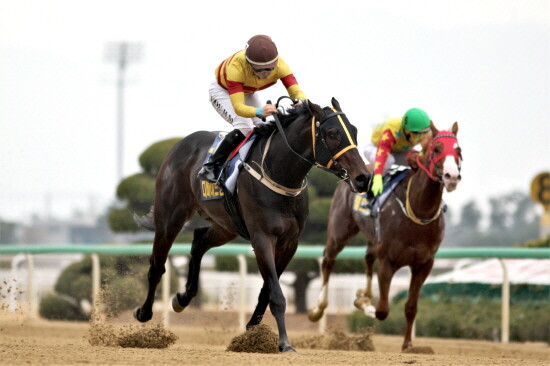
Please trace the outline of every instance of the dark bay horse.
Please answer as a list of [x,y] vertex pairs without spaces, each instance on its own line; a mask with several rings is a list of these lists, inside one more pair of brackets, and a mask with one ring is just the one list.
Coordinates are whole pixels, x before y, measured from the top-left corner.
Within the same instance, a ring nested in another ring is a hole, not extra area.
[[[314,164],[333,172],[348,183],[354,191],[364,192],[368,189],[370,175],[356,147],[356,128],[350,124],[334,97],[332,101],[333,108],[322,108],[308,101],[303,104],[278,115],[279,125],[252,147],[245,170],[241,172],[237,182],[238,210],[244,220],[256,258],[258,267],[264,281],[255,310],[247,325],[247,329],[260,323],[268,305],[276,320],[279,336],[279,349],[283,352],[295,352],[287,336],[285,324],[286,301],[278,280],[295,253],[308,213],[307,174]],[[201,200],[201,181],[196,177],[217,134],[212,132],[200,131],[192,134],[176,144],[167,156],[157,175],[155,199],[151,214],[137,219],[139,226],[155,230],[154,242],[148,274],[148,292],[146,300],[133,314],[141,323],[152,319],[152,308],[156,288],[165,270],[165,264],[170,249],[177,235],[196,210],[211,226],[195,229],[189,261],[189,268],[185,292],[176,294],[171,302],[175,312],[181,312],[197,293],[201,260],[209,249],[220,246],[236,238],[238,234],[230,216],[226,211],[222,200]]]
[[[354,305],[369,316],[384,320],[389,314],[388,294],[391,281],[396,271],[402,267],[409,266],[412,274],[407,301],[405,305],[406,331],[402,350],[412,348],[412,329],[417,311],[417,304],[421,287],[431,270],[434,262],[434,258],[444,235],[445,221],[442,211],[442,196],[444,187],[448,192],[454,191],[461,178],[460,174],[461,152],[456,136],[459,126],[455,121],[451,131],[439,131],[431,124],[431,137],[424,143],[422,154],[409,154],[408,161],[411,168],[406,178],[399,183],[379,210],[379,231],[374,218],[353,211],[353,206],[356,195],[340,183],[335,191],[330,209],[326,243],[322,264],[322,288],[316,306],[308,311],[310,321],[319,321],[328,303],[327,298],[329,277],[333,269],[337,256],[352,237],[360,231],[367,236],[367,252],[365,257],[367,281],[366,289],[359,290]],[[380,295],[375,309],[370,303],[373,298],[372,284],[373,268],[376,258],[379,262],[377,272]]]

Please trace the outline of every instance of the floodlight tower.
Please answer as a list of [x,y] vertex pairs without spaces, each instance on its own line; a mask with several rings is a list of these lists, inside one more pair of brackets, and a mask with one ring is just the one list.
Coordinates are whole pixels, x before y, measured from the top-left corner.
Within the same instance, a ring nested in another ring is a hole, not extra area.
[[116,64],[118,73],[117,78],[117,140],[117,156],[116,154],[117,165],[116,169],[117,175],[117,183],[121,181],[123,177],[124,140],[124,99],[125,77],[125,72],[128,65],[140,61],[142,54],[142,44],[135,42],[107,42],[105,49],[105,60]]

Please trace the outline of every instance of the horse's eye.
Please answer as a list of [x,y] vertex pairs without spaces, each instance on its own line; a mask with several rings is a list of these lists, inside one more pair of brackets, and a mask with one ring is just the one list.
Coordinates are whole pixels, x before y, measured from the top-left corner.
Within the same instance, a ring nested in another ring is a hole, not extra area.
[[443,148],[441,144],[436,144],[434,147],[434,154],[441,154],[443,150]]
[[331,149],[335,148],[339,146],[341,142],[341,136],[338,130],[334,128],[331,128],[326,131],[326,141],[329,149]]

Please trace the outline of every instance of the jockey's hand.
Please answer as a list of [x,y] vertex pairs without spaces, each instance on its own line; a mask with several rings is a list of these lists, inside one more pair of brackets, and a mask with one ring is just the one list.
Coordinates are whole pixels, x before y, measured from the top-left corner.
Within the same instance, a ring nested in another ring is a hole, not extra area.
[[373,178],[372,187],[371,185],[371,190],[374,196],[376,196],[382,193],[383,189],[383,182],[382,175],[380,174],[375,174]]
[[266,104],[262,109],[262,117],[266,117],[277,113],[277,110],[274,104]]

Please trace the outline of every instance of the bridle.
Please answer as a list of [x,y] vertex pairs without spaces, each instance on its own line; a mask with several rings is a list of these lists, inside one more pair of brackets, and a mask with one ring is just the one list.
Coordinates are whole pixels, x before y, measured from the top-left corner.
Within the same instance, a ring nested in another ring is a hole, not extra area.
[[[357,148],[356,139],[354,135],[350,130],[352,126],[346,118],[344,113],[336,110],[330,107],[326,107],[332,110],[320,121],[316,121],[313,115],[311,120],[312,140],[312,144],[314,156],[314,161],[309,160],[294,150],[288,142],[285,132],[277,115],[273,115],[277,128],[289,150],[301,159],[311,165],[335,175],[346,182],[350,179],[347,170],[340,165],[336,160],[347,151],[353,148]],[[323,125],[331,123],[347,136],[347,142],[342,143],[335,149],[330,149],[326,141],[325,129]],[[280,100],[286,98],[293,100],[286,96],[281,96],[276,103],[276,108],[278,108]],[[322,161],[318,161],[319,157],[322,157]],[[317,149],[321,145],[323,149]]]
[[[421,163],[419,155],[416,156],[416,161],[419,167],[427,174],[429,178],[437,182],[443,183],[443,175],[437,164],[440,160],[448,156],[453,156],[457,164],[460,173],[462,158],[461,154],[456,152],[455,145],[458,145],[458,141],[455,135],[449,131],[440,131],[432,140],[429,145],[427,150],[427,154],[429,162],[429,166],[428,168],[423,164]],[[443,152],[434,157],[434,148],[436,140],[440,140],[443,144]],[[435,171],[435,174],[431,173]]]
[[[428,146],[427,153],[429,160],[429,168],[425,167],[420,160],[418,152],[415,152],[417,165],[425,172],[430,179],[436,182],[443,183],[442,174],[437,165],[440,160],[448,156],[453,156],[457,164],[460,173],[462,157],[461,154],[456,152],[455,147],[458,143],[456,135],[448,131],[440,131],[432,140]],[[406,204],[404,205],[397,197],[397,200],[406,216],[412,221],[419,225],[426,225],[438,219],[443,209],[443,201],[441,201],[437,210],[434,216],[427,219],[423,219],[416,216],[412,207],[410,197],[410,192],[414,175],[408,180],[405,199]],[[436,140],[440,140],[443,144],[443,152],[434,158],[434,148]],[[435,175],[431,173],[435,170]]]
[[[357,147],[355,134],[349,131],[354,131],[352,126],[346,118],[344,113],[331,108],[331,113],[327,113],[321,121],[316,121],[313,115],[311,120],[312,142],[314,161],[310,160],[294,150],[289,143],[282,125],[277,115],[273,115],[277,129],[286,145],[291,152],[310,165],[331,173],[345,181],[349,181],[350,177],[346,169],[341,166],[336,160],[343,154],[350,149]],[[246,171],[259,181],[275,192],[282,195],[295,197],[301,193],[307,186],[307,178],[304,179],[300,188],[288,188],[281,185],[272,180],[267,174],[264,169],[264,163],[266,155],[275,132],[270,135],[262,156],[261,164],[255,163],[259,166],[260,174],[246,162],[243,165]],[[335,148],[332,149],[327,145],[324,125],[328,123],[333,125],[347,136],[347,142],[343,141]],[[295,102],[297,102],[286,96],[279,98],[276,104],[277,109],[282,98],[288,98]],[[270,100],[266,103],[270,104]]]

